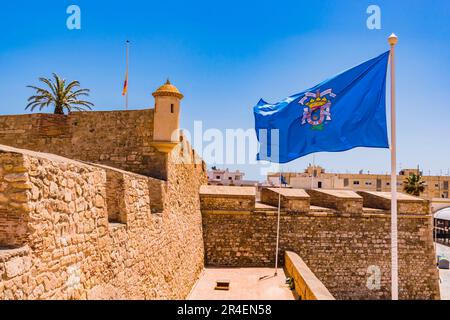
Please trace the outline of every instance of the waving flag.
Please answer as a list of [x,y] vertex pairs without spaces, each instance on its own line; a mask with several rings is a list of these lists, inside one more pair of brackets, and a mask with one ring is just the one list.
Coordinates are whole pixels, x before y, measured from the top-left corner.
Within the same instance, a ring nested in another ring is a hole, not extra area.
[[122,96],[125,96],[125,109],[128,110],[128,79],[129,61],[129,46],[130,42],[128,39],[126,42],[126,73],[123,87]]
[[128,72],[127,70],[126,74],[123,87],[122,96],[125,96],[127,94],[128,84]]
[[261,99],[254,108],[255,124],[256,133],[260,144],[258,160],[266,160],[279,163],[285,163],[311,153],[325,151],[332,152],[343,151],[358,147],[389,148],[386,120],[385,93],[387,66],[389,51],[331,78],[307,90],[289,97],[275,104],[268,103]]

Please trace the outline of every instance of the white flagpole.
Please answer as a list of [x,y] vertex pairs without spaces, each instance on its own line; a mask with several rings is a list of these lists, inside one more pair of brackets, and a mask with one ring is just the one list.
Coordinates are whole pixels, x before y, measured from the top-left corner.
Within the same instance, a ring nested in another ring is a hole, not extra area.
[[281,202],[281,198],[282,178],[282,173],[281,166],[280,164],[279,177],[279,183],[278,202],[277,222],[276,247],[275,260],[275,269],[274,276],[277,276],[278,264],[279,241],[280,231],[280,220]]
[[125,99],[125,109],[128,110],[128,95],[129,77],[128,73],[129,65],[129,40],[127,40],[126,43],[126,72],[127,80],[126,78],[127,84],[127,89]]
[[392,300],[398,300],[398,245],[397,222],[397,183],[396,160],[396,122],[395,99],[395,62],[394,58],[395,46],[397,43],[398,39],[395,34],[391,34],[387,41],[390,45],[390,56],[391,90],[391,292]]

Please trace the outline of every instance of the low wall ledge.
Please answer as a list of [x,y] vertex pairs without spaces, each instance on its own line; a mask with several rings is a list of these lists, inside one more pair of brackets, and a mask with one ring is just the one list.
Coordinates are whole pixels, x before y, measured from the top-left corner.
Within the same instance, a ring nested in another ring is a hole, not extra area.
[[334,296],[333,296],[325,286],[315,275],[309,268],[303,260],[296,253],[289,251],[285,251],[285,267],[288,275],[293,279],[295,286],[295,291],[299,296],[301,300],[335,300]]

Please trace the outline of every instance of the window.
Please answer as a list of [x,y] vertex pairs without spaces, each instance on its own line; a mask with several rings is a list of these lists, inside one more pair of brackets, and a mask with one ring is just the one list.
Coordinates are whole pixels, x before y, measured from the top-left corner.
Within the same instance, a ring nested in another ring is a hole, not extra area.
[[359,185],[360,184],[359,181],[353,181],[353,185]]
[[174,113],[174,104],[171,104],[171,113]]
[[322,188],[322,183],[320,180],[318,183],[318,187],[319,189]]
[[349,179],[348,178],[344,178],[344,187],[348,186],[349,184]]
[[216,179],[220,179],[220,176],[218,175],[217,174]]
[[372,185],[372,182],[365,182],[365,185],[370,186],[368,185]]
[[386,182],[386,185],[389,186],[390,184],[390,182]]
[[240,180],[240,176],[235,176],[235,180]]
[[449,181],[444,181],[443,184],[443,188],[444,190],[448,190],[449,188]]
[[229,180],[232,180],[232,177],[228,177]]

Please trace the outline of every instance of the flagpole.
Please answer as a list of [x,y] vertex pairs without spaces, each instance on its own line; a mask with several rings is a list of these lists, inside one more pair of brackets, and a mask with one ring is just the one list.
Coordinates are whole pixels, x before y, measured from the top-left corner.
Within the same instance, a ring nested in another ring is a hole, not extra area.
[[[126,43],[126,76],[127,86],[128,86],[128,76],[129,60],[129,40],[127,40]],[[126,92],[125,101],[125,110],[128,110],[128,87],[127,88]]]
[[394,33],[389,36],[388,41],[390,48],[391,93],[391,292],[392,300],[398,300],[398,250],[397,217],[397,183],[396,160],[396,121],[395,98],[395,59],[394,61],[395,46],[399,40]]
[[277,276],[278,264],[279,241],[280,231],[280,222],[281,202],[281,198],[282,178],[282,173],[281,166],[280,164],[279,177],[279,183],[278,202],[277,220],[277,224],[276,243],[275,264],[275,269],[274,276]]

